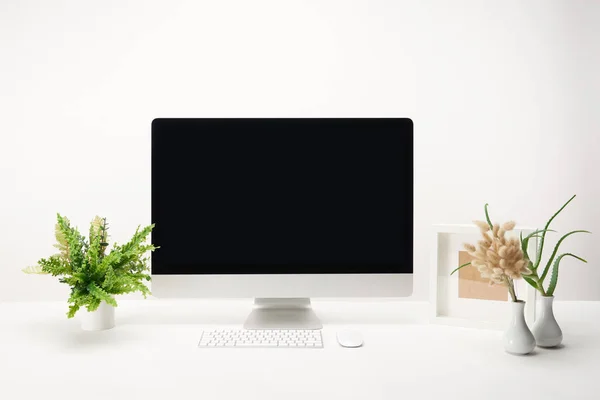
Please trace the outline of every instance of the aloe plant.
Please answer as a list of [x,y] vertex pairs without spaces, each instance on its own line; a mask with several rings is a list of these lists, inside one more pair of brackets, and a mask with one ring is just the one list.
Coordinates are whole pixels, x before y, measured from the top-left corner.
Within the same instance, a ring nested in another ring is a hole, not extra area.
[[[537,230],[525,237],[520,237],[522,251],[529,261],[529,268],[532,274],[522,275],[526,282],[536,289],[544,296],[553,296],[557,285],[559,268],[562,260],[567,257],[571,257],[586,263],[586,260],[572,253],[563,253],[557,256],[560,247],[564,240],[570,236],[579,233],[592,233],[585,230],[576,230],[569,232],[561,237],[555,246],[545,265],[542,267],[542,260],[546,234],[554,231],[549,228],[554,219],[575,199],[576,195],[573,195],[547,222],[544,229]],[[539,239],[535,262],[530,258],[527,252],[530,239]],[[550,281],[547,287],[544,286],[544,282],[550,273]]]

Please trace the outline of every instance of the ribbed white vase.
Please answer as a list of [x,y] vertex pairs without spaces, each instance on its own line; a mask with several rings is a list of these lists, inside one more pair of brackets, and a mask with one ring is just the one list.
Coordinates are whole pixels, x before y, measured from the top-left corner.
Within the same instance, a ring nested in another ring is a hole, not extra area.
[[533,335],[526,323],[524,316],[525,301],[518,301],[516,302],[511,302],[511,317],[509,325],[503,336],[503,342],[505,350],[510,354],[523,355],[530,353],[534,350],[536,343]]
[[87,311],[84,307],[80,311],[81,326],[83,330],[90,331],[98,331],[110,329],[115,326],[115,308],[103,301],[97,310],[92,312]]
[[532,329],[536,342],[539,347],[555,347],[561,344],[563,337],[562,331],[554,316],[553,309],[554,296],[541,296],[538,305],[537,317]]

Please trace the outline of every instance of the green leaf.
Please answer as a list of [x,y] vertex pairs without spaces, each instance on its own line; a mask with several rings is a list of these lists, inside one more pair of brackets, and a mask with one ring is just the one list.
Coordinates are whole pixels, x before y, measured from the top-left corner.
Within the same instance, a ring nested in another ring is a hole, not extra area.
[[101,300],[96,298],[92,298],[88,303],[86,307],[88,312],[91,312],[96,311],[99,307],[101,303]]
[[101,256],[101,228],[94,225],[94,222],[100,217],[96,217],[96,218],[92,223],[89,234],[89,247],[87,251],[88,258],[90,269],[93,271],[97,269]]
[[69,273],[69,266],[67,261],[58,254],[57,254],[45,259],[43,258],[38,261],[38,266],[41,267],[43,273],[51,274],[53,276],[63,276]]
[[542,283],[545,279],[548,273],[561,244],[568,236],[578,233],[591,233],[591,232],[584,230],[576,230],[570,232],[566,234],[562,237],[560,239],[555,246],[553,251],[547,263],[541,276],[540,275],[540,280]]
[[529,260],[528,249],[528,244],[529,240],[528,238],[526,242],[524,242],[523,233],[523,231],[520,231],[519,236],[520,243],[522,252],[523,252],[524,256],[527,260]]
[[[521,248],[524,255],[529,261],[530,259],[528,253],[529,241],[530,239],[539,237],[539,233],[550,231],[553,231],[548,229],[547,229],[545,230],[537,230],[531,233],[524,238],[522,236],[523,232],[521,230],[520,236],[521,244]],[[535,268],[533,264],[532,265],[533,270],[535,270]]]
[[538,288],[538,286],[534,279],[528,276],[522,276],[525,281],[531,286],[537,290]]
[[27,267],[22,269],[22,273],[23,272],[26,274],[49,274],[46,272],[44,272],[42,267],[38,264],[39,265],[29,266]]
[[467,262],[469,263],[466,263],[453,270],[450,275],[452,275],[456,272],[464,267],[469,266],[467,265],[471,265],[471,262]]
[[583,262],[588,263],[585,259],[570,253],[565,253],[557,257],[553,265],[551,277],[547,292],[546,291],[547,296],[553,296],[557,284],[558,276],[558,272],[561,260],[565,257],[569,256],[577,259]]
[[97,299],[101,301],[105,301],[106,303],[115,307],[117,306],[117,303],[113,296],[112,296],[94,283],[89,283],[88,288],[89,293]]
[[69,306],[69,309],[67,313],[67,317],[69,318],[73,318],[78,310],[79,310],[80,306],[76,304],[74,304]]
[[79,286],[73,286],[71,289],[71,294],[68,301],[70,305],[69,310],[67,314],[68,318],[73,318],[78,310],[83,306],[87,306],[94,300],[93,296],[89,295],[85,289]]
[[529,234],[525,239],[528,239],[541,237],[540,233],[549,232],[556,232],[555,230],[549,229],[539,229],[541,230],[537,230]]
[[[538,253],[536,262],[534,268],[536,271],[540,264],[542,256],[546,232],[544,232],[541,237],[539,246],[538,247]],[[544,229],[547,231],[551,223],[576,196],[577,195],[573,195],[547,222]]]
[[85,239],[76,228],[71,227],[68,219],[57,214],[58,229],[65,238],[68,245],[68,263],[66,264],[71,271],[76,271],[84,267],[84,263],[85,257],[84,250],[87,246]]
[[493,230],[493,225],[489,216],[488,208],[488,204],[486,203],[484,207],[485,214],[486,220],[491,230],[492,228]]

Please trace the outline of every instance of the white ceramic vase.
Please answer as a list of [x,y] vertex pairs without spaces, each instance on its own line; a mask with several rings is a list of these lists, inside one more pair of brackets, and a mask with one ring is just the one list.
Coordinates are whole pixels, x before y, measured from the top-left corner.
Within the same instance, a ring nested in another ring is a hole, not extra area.
[[511,317],[509,327],[505,332],[503,338],[504,347],[507,352],[511,354],[524,355],[533,351],[536,345],[534,337],[527,325],[525,320],[524,313],[525,301],[518,301],[516,302],[511,302]]
[[536,342],[539,347],[555,347],[561,344],[563,337],[561,329],[554,316],[553,309],[553,304],[554,296],[541,296],[538,305],[537,317],[532,329]]
[[115,308],[103,301],[97,310],[92,312],[87,311],[84,307],[80,310],[81,326],[83,330],[90,331],[98,331],[110,329],[115,326]]

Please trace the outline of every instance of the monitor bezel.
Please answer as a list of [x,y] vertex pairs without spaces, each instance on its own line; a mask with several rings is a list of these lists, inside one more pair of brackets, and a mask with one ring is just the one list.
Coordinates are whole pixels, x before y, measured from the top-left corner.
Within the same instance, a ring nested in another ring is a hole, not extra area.
[[[297,275],[370,275],[376,274],[393,275],[397,274],[404,275],[412,274],[413,270],[412,264],[414,256],[413,242],[410,247],[411,251],[406,264],[391,264],[386,266],[362,264],[335,271],[324,269],[320,272],[308,265],[295,265],[291,270],[289,265],[283,266],[279,269],[275,266],[270,266],[268,270],[264,268],[256,268],[250,272],[241,272],[237,269],[225,269],[221,265],[211,270],[204,266],[202,272],[188,272],[182,273],[182,269],[170,267],[170,271],[163,266],[157,270],[155,256],[151,255],[151,273],[153,277],[162,276],[228,276],[235,275],[252,276]],[[153,145],[155,135],[159,134],[158,129],[159,125],[175,121],[192,121],[212,124],[234,120],[238,123],[246,120],[277,123],[278,119],[288,122],[296,120],[304,122],[308,120],[312,121],[329,123],[337,121],[343,121],[347,123],[354,121],[359,121],[363,123],[367,120],[374,123],[403,124],[404,134],[408,134],[405,130],[410,129],[411,154],[413,155],[413,169],[411,173],[411,189],[410,198],[412,222],[414,218],[414,135],[413,123],[410,118],[158,118],[152,121],[151,136],[152,140],[151,171],[154,167],[155,149]],[[152,173],[151,178],[152,205],[154,203],[154,176]],[[151,205],[151,217],[153,224],[155,221],[155,209]],[[410,229],[414,231],[414,221]],[[152,243],[160,247],[160,243]]]

